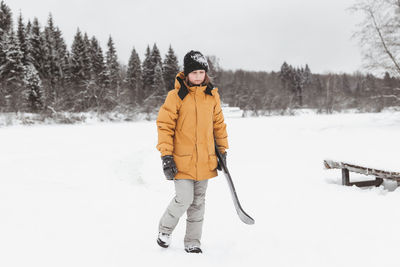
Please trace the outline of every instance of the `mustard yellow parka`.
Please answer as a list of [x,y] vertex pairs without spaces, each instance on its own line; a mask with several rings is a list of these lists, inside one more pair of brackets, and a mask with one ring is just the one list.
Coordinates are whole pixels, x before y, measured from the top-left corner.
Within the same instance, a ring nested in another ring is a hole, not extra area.
[[205,86],[188,86],[185,81],[185,76],[183,72],[179,72],[176,76],[175,81],[175,89],[169,91],[164,103],[160,108],[156,122],[158,134],[158,143],[156,147],[161,153],[161,156],[168,155],[173,155],[178,171],[174,179],[181,179],[204,180],[217,176],[217,160],[215,152],[214,137],[215,137],[219,151],[223,153],[229,148],[228,144],[226,126],[221,108],[218,88],[214,88],[211,83]]

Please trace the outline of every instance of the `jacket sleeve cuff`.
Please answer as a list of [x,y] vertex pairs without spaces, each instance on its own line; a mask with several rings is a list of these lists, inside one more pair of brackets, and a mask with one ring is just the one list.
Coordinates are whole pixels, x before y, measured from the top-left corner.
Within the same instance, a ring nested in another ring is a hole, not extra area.
[[227,151],[226,150],[225,148],[220,146],[221,147],[218,147],[219,152],[223,154]]
[[161,152],[161,157],[165,156],[166,155],[172,155],[172,152],[170,151],[165,151]]

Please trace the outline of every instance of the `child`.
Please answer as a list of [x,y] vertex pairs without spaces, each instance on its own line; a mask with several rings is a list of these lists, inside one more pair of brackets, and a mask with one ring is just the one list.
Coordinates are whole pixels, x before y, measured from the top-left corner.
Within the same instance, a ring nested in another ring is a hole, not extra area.
[[209,179],[217,176],[217,168],[221,170],[215,153],[214,138],[225,162],[227,153],[228,145],[226,126],[221,108],[218,88],[214,88],[207,75],[209,67],[206,59],[200,52],[191,50],[184,56],[184,71],[177,74],[175,81],[175,89],[169,91],[164,103],[160,108],[156,122],[158,133],[158,143],[156,147],[161,153],[163,170],[167,180],[173,180],[175,185],[175,195],[161,218],[159,225],[159,233],[157,241],[161,247],[167,248],[170,243],[170,236],[182,215],[187,211],[186,234],[184,240],[185,251],[189,253],[202,253],[200,246],[205,203],[205,195]]

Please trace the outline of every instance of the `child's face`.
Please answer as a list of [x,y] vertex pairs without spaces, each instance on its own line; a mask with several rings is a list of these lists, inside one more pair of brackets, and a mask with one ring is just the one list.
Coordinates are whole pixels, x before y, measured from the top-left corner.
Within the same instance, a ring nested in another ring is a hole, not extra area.
[[205,70],[197,70],[190,72],[188,75],[189,81],[193,84],[198,85],[202,83],[204,81],[205,77]]

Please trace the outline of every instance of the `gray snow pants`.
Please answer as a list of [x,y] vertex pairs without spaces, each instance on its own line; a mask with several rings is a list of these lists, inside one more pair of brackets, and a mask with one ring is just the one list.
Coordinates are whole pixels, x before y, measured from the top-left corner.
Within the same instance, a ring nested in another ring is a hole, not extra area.
[[208,183],[208,180],[201,181],[197,181],[186,179],[179,179],[175,180],[174,179],[176,195],[172,200],[163,215],[159,223],[159,232],[171,234],[175,228],[181,216],[187,211],[186,232],[184,243],[185,247],[190,246],[199,246],[201,245],[200,241],[202,233],[202,229],[205,206],[205,195]]

